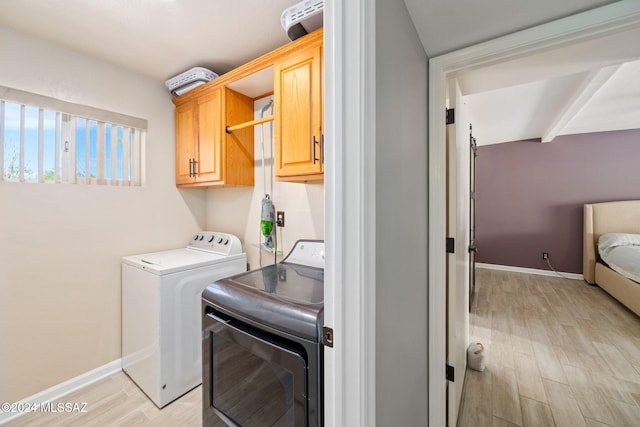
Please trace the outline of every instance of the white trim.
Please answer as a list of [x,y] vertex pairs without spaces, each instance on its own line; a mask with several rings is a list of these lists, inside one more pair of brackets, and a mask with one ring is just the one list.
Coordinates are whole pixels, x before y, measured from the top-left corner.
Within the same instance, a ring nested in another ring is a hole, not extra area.
[[[16,403],[20,406],[24,406],[39,405],[43,403],[55,401],[69,394],[96,382],[109,376],[121,371],[122,367],[121,359],[118,359],[61,383],[28,397]],[[4,412],[0,409],[0,425],[4,424],[21,416],[28,412]]]
[[325,168],[325,257],[324,324],[334,329],[334,349],[324,348],[324,424],[328,427],[341,426],[345,409],[344,380],[344,350],[342,333],[344,306],[337,283],[341,283],[344,256],[340,240],[343,229],[343,222],[340,216],[343,198],[342,187],[337,184],[344,181],[341,171],[343,170],[342,156],[337,156],[338,147],[342,148],[342,140],[337,138],[342,125],[342,111],[339,100],[343,85],[342,76],[337,70],[342,67],[343,45],[340,41],[344,38],[342,4],[339,0],[326,0],[324,8],[324,45],[325,59],[324,63],[325,89],[324,96]]
[[428,288],[429,311],[428,315],[429,399],[429,426],[445,426],[447,410],[446,401],[447,386],[444,371],[446,364],[446,254],[444,248],[446,236],[446,179],[447,175],[446,156],[445,116],[446,94],[446,76],[444,70],[430,59],[429,64],[429,121],[428,125],[429,139],[429,172],[428,251],[429,255]]
[[562,19],[431,59],[429,65],[429,234],[429,378],[429,425],[444,426],[446,422],[446,403],[445,399],[446,381],[444,377],[445,355],[445,329],[446,288],[444,243],[446,219],[445,213],[446,201],[445,129],[446,81],[457,73],[504,61],[511,58],[545,50],[640,26],[640,3],[636,0],[624,0],[619,2]]
[[360,142],[360,151],[363,164],[361,179],[362,197],[361,203],[362,223],[362,280],[361,284],[362,290],[361,344],[362,354],[360,363],[361,371],[362,412],[360,426],[376,427],[376,315],[376,291],[377,283],[376,276],[377,242],[376,225],[376,154],[377,150],[372,148],[370,142],[377,141],[376,68],[376,1],[365,0],[362,7],[363,21],[361,48],[363,57],[360,62],[361,96],[360,102],[363,109],[361,113],[360,124],[362,135]]
[[546,276],[556,277],[560,277],[564,276],[566,278],[580,280],[585,280],[582,274],[571,273],[567,272],[558,272],[547,270],[502,265],[482,263],[475,263],[476,268],[513,272]]
[[334,328],[334,345],[332,349],[325,348],[325,426],[375,426],[375,167],[375,153],[370,143],[375,140],[375,107],[375,0],[340,1],[326,0],[324,13],[325,39],[325,190],[325,234],[326,254],[325,277],[325,324]]

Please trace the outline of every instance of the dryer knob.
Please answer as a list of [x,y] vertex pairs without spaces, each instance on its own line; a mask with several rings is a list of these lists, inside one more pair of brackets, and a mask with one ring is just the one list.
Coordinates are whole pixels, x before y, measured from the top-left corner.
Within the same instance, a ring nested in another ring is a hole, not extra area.
[[219,238],[218,243],[222,243],[223,242],[223,238]]
[[224,243],[224,245],[226,245],[230,242],[229,241],[227,238]]
[[208,241],[209,243],[213,242],[213,241],[215,237],[215,236],[212,235],[210,239]]
[[204,235],[200,235],[199,239],[201,242],[204,238]]
[[196,241],[197,241],[199,236],[197,235],[195,235],[193,240]]

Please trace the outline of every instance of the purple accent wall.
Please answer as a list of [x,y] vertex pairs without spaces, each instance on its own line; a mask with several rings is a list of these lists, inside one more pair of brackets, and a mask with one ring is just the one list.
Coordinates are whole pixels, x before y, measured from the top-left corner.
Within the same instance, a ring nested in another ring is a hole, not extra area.
[[582,248],[583,204],[607,201],[640,199],[640,130],[621,131],[562,136],[549,143],[542,143],[537,140],[520,141],[479,147],[476,168],[476,222],[477,262],[548,270],[546,262],[542,260],[542,252],[548,252],[554,269],[564,272],[582,273]]

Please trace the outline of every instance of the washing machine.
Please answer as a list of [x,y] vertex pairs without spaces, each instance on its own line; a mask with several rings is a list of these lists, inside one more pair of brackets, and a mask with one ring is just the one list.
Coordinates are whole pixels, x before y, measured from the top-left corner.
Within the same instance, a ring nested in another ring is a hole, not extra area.
[[184,248],[124,257],[122,261],[122,369],[157,406],[161,408],[200,384],[202,380],[201,343],[202,339],[201,320],[201,294],[208,284],[220,279],[247,271],[246,255],[242,250],[240,239],[230,234],[206,231],[196,234]]

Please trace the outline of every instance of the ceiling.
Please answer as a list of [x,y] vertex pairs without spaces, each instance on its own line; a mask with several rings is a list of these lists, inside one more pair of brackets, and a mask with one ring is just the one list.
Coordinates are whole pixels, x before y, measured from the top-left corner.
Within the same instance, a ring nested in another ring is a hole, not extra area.
[[[201,66],[221,74],[289,42],[280,22],[281,11],[299,2],[295,0],[53,0],[0,0],[0,24],[50,41],[106,62],[114,64],[161,82],[195,66]],[[553,62],[567,57],[561,54],[538,58],[534,66],[525,59],[518,63],[498,64],[460,77],[465,100],[473,111],[477,111],[477,120],[491,137],[478,138],[480,144],[519,140],[524,135],[541,134],[522,129],[524,125],[530,125],[533,117],[538,121],[537,130],[554,128],[555,112],[574,111],[579,103],[567,106],[566,97],[578,97],[586,114],[569,121],[564,115],[564,129],[573,132],[587,128],[603,115],[597,101],[615,104],[611,99],[632,86],[637,90],[638,81],[630,78],[639,69],[633,64],[597,72],[603,67],[620,64],[621,56],[627,61],[640,58],[628,38],[622,44],[629,52],[617,52],[615,57],[589,61],[576,54],[573,60],[584,66],[574,70],[564,62],[559,66]],[[559,18],[610,3],[606,0],[537,0],[533,2],[506,0],[404,0],[428,56],[432,57]],[[578,95],[582,86],[593,92],[590,97]],[[542,109],[550,118],[544,123]],[[630,98],[627,105],[638,106]],[[498,129],[503,132],[496,138]]]
[[483,145],[534,139],[550,143],[556,136],[586,133],[634,129],[640,129],[640,42],[640,28],[630,30],[502,63],[496,64],[461,74],[457,76],[478,144]]
[[[478,145],[484,145],[532,139],[550,142],[557,136],[564,135],[640,128],[640,55],[640,29],[638,29],[526,57],[473,70],[457,76]],[[476,1],[404,0],[429,57],[433,57],[530,27],[615,2],[592,0],[540,0],[529,2],[506,0]]]
[[203,66],[221,75],[290,41],[279,23],[282,12],[299,1],[292,0],[65,0],[0,0],[0,24],[50,41],[106,62],[114,64],[162,82],[195,66]]
[[615,2],[615,0],[545,0],[525,1],[503,0],[404,0],[423,45],[429,57],[433,57],[537,25]]

